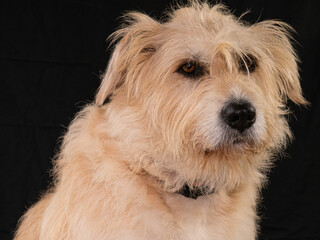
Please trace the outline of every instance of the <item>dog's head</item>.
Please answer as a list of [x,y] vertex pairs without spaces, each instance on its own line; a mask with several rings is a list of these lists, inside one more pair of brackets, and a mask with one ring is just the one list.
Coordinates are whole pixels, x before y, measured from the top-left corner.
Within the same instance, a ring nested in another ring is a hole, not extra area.
[[[252,156],[266,153],[283,146],[290,132],[284,116],[287,112],[285,106],[288,98],[296,104],[306,104],[306,100],[302,97],[297,66],[297,57],[291,43],[290,26],[280,21],[265,21],[251,25],[236,18],[222,5],[209,6],[208,4],[193,3],[187,6],[178,8],[170,13],[166,22],[159,22],[141,13],[131,13],[126,16],[127,25],[112,35],[115,40],[119,40],[116,46],[96,98],[96,104],[101,105],[110,94],[114,102],[122,112],[122,118],[118,118],[118,122],[125,121],[134,125],[132,131],[124,127],[119,127],[118,134],[125,138],[128,144],[138,144],[132,148],[147,152],[154,162],[158,158],[168,166],[174,161],[179,169],[187,159],[194,159],[200,156],[208,162],[217,162],[222,159],[231,159],[238,161],[239,156]],[[117,132],[116,124],[113,131]]]

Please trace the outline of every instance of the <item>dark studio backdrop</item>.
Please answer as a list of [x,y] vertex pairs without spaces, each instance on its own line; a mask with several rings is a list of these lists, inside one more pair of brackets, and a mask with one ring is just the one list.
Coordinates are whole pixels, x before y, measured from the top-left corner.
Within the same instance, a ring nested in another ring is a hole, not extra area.
[[[59,139],[74,116],[84,104],[92,100],[100,81],[99,76],[106,66],[110,52],[107,49],[106,37],[119,25],[119,16],[127,10],[140,10],[157,17],[161,16],[161,12],[170,5],[170,1],[130,0],[56,0],[52,1],[22,0],[20,1],[1,1],[0,6],[0,100],[0,139],[0,170],[1,176],[0,187],[0,240],[11,239],[18,219],[27,208],[38,199],[40,193],[44,191],[50,181],[51,160],[59,146]],[[259,210],[261,218],[261,232],[259,240],[313,240],[320,239],[320,127],[318,119],[320,115],[320,87],[319,83],[320,61],[320,9],[318,1],[307,0],[303,1],[275,0],[224,0],[225,4],[235,11],[237,16],[249,8],[251,12],[243,18],[251,22],[267,19],[280,19],[292,25],[297,31],[296,39],[299,43],[295,45],[301,59],[300,65],[303,92],[312,105],[308,110],[290,105],[294,114],[290,118],[290,124],[296,139],[286,150],[287,156],[278,160],[270,176],[270,182],[264,190]]]

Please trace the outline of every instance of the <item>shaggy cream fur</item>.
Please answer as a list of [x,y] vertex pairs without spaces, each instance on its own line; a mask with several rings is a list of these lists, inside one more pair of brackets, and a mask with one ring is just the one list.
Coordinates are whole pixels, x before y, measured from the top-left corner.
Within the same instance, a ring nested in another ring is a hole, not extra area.
[[[307,104],[301,93],[297,64],[297,57],[291,43],[290,26],[280,21],[264,21],[251,25],[235,17],[223,6],[193,1],[185,6],[178,6],[169,13],[166,21],[159,22],[142,13],[133,12],[125,16],[125,25],[111,36],[116,46],[94,102],[85,107],[76,117],[65,136],[61,150],[54,163],[55,182],[52,187],[22,218],[14,240],[113,240],[145,239],[160,240],[255,240],[257,233],[256,203],[273,155],[284,147],[286,141],[291,135],[285,117],[287,113],[285,106],[287,98],[298,104]],[[221,110],[232,99],[244,99],[252,104],[256,110],[255,124],[242,133],[227,126],[221,118]],[[185,185],[191,188],[203,186],[211,192],[194,199],[176,193]],[[186,72],[186,63],[192,63],[188,67],[198,69],[193,75]],[[103,104],[109,95],[111,102]]]

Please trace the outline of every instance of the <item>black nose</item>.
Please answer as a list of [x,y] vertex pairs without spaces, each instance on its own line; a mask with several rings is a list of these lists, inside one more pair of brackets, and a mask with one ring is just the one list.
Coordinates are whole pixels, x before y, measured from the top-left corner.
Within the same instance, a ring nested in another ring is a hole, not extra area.
[[253,105],[247,101],[235,101],[227,103],[223,108],[221,112],[221,116],[224,121],[232,128],[236,129],[242,132],[246,129],[251,127],[255,121],[256,117],[256,113],[255,109]]

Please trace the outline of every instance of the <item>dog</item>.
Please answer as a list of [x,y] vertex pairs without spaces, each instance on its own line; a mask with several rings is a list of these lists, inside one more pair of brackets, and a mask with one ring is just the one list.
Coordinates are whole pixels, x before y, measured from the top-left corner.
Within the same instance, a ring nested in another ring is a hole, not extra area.
[[138,239],[203,240],[255,240],[258,234],[258,218],[256,210],[260,190],[266,181],[266,174],[272,165],[275,154],[282,150],[292,135],[285,117],[289,112],[286,106],[288,99],[299,105],[308,104],[302,95],[297,64],[297,56],[292,45],[291,27],[284,22],[271,20],[250,24],[236,17],[224,5],[193,1],[187,4],[173,8],[161,22],[142,13],[132,12],[126,15],[124,25],[111,36],[112,43],[115,47],[94,102],[84,107],[71,124],[64,138],[60,152],[54,162],[54,184],[46,194],[22,216],[14,240],[63,240],[134,240]]

